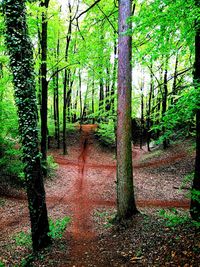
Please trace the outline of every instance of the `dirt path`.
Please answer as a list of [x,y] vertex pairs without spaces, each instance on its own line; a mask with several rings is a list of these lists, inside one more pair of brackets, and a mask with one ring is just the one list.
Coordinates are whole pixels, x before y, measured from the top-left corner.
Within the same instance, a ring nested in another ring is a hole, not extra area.
[[[65,264],[56,265],[59,266],[90,266],[88,259],[94,258],[98,252],[95,244],[101,232],[98,225],[99,215],[107,212],[111,213],[115,210],[116,190],[116,164],[114,152],[103,149],[97,143],[94,137],[93,132],[96,126],[92,125],[82,125],[81,139],[68,148],[68,155],[64,156],[56,150],[52,150],[51,152],[59,166],[56,172],[56,177],[47,183],[46,188],[46,196],[49,216],[54,219],[69,216],[73,219],[65,235],[68,246],[63,250],[63,255],[58,253],[55,257],[64,259]],[[185,191],[178,192],[175,188],[179,187],[183,178],[188,171],[189,168],[193,168],[189,161],[185,151],[181,149],[177,152],[171,152],[165,156],[144,160],[146,151],[142,151],[137,147],[133,147],[134,181],[137,205],[140,209],[152,207],[179,207],[187,209],[189,206],[189,202],[185,195]],[[26,230],[29,225],[28,211],[27,207],[26,196],[20,194],[15,196],[7,194],[3,197],[6,201],[6,209],[0,206],[0,211],[2,215],[0,222],[0,230],[4,240],[8,233]],[[189,166],[185,172],[185,165]]]
[[[91,125],[83,125],[79,149],[75,149],[75,156],[71,150],[71,158],[63,156],[55,156],[55,159],[62,169],[65,176],[63,186],[68,191],[58,204],[65,203],[71,207],[67,214],[71,214],[73,222],[67,233],[72,237],[70,249],[70,257],[73,262],[74,258],[74,266],[78,266],[94,249],[93,242],[97,237],[98,233],[94,230],[96,229],[94,218],[95,211],[99,209],[108,209],[110,208],[114,210],[116,197],[115,192],[116,163],[112,154],[107,151],[99,151],[95,144],[92,130],[95,128]],[[167,188],[160,184],[156,185],[158,181],[156,178],[150,186],[149,181],[156,177],[147,177],[146,183],[141,177],[144,173],[141,174],[141,169],[160,167],[179,161],[186,156],[184,152],[179,153],[179,155],[171,155],[165,160],[155,160],[148,162],[140,163],[141,151],[137,146],[133,150],[133,159],[135,175],[136,191],[141,191],[141,194],[137,193],[137,204],[140,208],[155,207],[174,207],[189,208],[189,201],[182,195],[175,195],[175,190],[171,190],[172,184],[166,179]],[[48,203],[51,203],[56,198],[47,197]],[[59,192],[55,184],[54,192],[57,196]],[[69,175],[72,171],[74,176],[69,179]],[[155,193],[155,187],[157,187],[159,191]],[[148,186],[148,192],[144,192]],[[73,159],[76,155],[77,160]],[[169,190],[172,191],[170,196]]]

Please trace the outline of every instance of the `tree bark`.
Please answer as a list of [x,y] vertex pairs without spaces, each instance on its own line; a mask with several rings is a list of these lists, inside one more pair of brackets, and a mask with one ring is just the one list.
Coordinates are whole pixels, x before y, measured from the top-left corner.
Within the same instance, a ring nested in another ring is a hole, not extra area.
[[48,104],[48,92],[47,71],[47,28],[48,24],[47,15],[47,11],[49,3],[49,0],[44,0],[46,1],[41,1],[41,7],[45,8],[45,11],[42,12],[42,23],[41,42],[41,46],[40,44],[41,50],[41,79],[42,93],[41,98],[42,96],[41,111],[41,147],[42,159],[44,167],[43,171],[45,176],[47,175],[46,168],[47,154],[48,128],[47,130]]
[[176,89],[177,85],[177,77],[178,61],[178,51],[176,55],[175,65],[174,74],[174,78],[172,88],[172,92],[171,105],[172,105],[176,102],[175,100],[175,96],[177,93],[177,87]]
[[18,109],[19,123],[19,131],[21,138],[23,154],[23,161],[25,165],[25,173],[28,202],[29,211],[31,223],[31,227],[33,248],[35,251],[45,247],[50,243],[50,239],[48,235],[49,227],[46,207],[44,186],[42,176],[40,155],[38,145],[37,114],[36,94],[32,45],[28,36],[28,32],[26,20],[25,0],[10,0],[8,1],[4,1],[3,7],[6,27],[6,41],[10,57],[10,64],[13,75],[13,79],[15,94],[15,101]]
[[79,88],[77,87],[76,95],[74,105],[74,109],[73,107],[74,111],[73,118],[73,122],[74,124],[77,120],[77,110],[78,102],[79,92]]
[[[196,112],[196,149],[195,168],[194,177],[192,186],[191,197],[190,212],[192,219],[196,220],[196,221],[200,222],[200,109],[198,108]],[[195,45],[195,53],[194,74],[194,81],[196,89],[196,90],[200,90],[198,89],[200,82],[200,23],[199,19],[197,19],[195,24],[196,28]],[[196,7],[200,8],[200,4],[198,0],[195,1]]]
[[[56,77],[55,92],[54,90],[55,96],[55,111],[56,115],[55,122],[55,130],[57,142],[57,147],[59,150],[60,146],[60,128],[59,105],[59,69],[58,66],[56,72]],[[58,36],[57,47],[56,51],[57,63],[59,62],[60,46],[60,35],[58,31]]]
[[89,84],[89,79],[87,83],[87,88],[86,89],[84,101],[83,106],[82,120],[83,122],[86,121],[87,117],[88,104],[87,100],[88,102],[88,98]]
[[111,102],[110,106],[111,104],[112,116],[115,112],[115,98],[114,100],[115,94],[116,81],[117,65],[117,41],[118,40],[114,39],[114,60],[113,71],[112,78],[111,93],[111,99],[110,104]]
[[94,76],[94,72],[93,70],[93,74],[92,89],[92,112],[93,116],[92,121],[93,125],[95,122],[95,115],[94,114],[95,110],[94,105],[94,101],[95,87],[94,78],[95,80]]
[[[67,89],[69,89],[69,70],[66,68],[64,72],[64,81],[63,98],[63,154],[66,155],[67,153],[66,136],[66,119],[67,101]],[[69,13],[70,14],[68,30],[66,40],[65,57],[65,61],[67,62],[68,60],[68,56],[70,43],[71,39],[72,27],[73,18],[72,20],[72,9],[70,1],[68,1],[68,5]]]
[[[168,75],[168,60],[166,60],[166,62],[164,74],[164,86],[163,90],[164,89],[162,97],[162,119],[165,115],[166,110],[167,112],[167,104],[168,88],[168,83],[167,85],[168,81],[167,77]],[[168,141],[165,137],[163,143],[163,149],[166,149],[168,146]],[[165,133],[165,129],[163,126],[162,132],[163,130],[163,134]]]
[[151,70],[150,77],[150,88],[148,101],[147,114],[147,146],[149,152],[150,150],[151,131],[150,133],[151,126],[151,106],[153,91],[154,87],[153,89],[153,67],[151,63],[150,72]]
[[109,65],[106,69],[106,83],[105,98],[106,96],[105,105],[105,111],[110,111],[111,106],[110,103],[110,67]]
[[66,137],[66,111],[67,103],[66,99],[67,97],[67,93],[68,77],[68,72],[66,68],[64,71],[64,83],[63,100],[63,154],[65,155],[67,154]]
[[[99,110],[100,112],[103,108],[104,104],[104,86],[103,79],[104,78],[100,77],[99,84],[99,90],[100,88],[99,95]],[[100,72],[100,76],[102,76],[102,72]]]
[[144,96],[143,92],[144,82],[142,81],[140,90],[141,92],[141,121],[140,136],[140,149],[142,149],[143,143],[144,127]]
[[131,127],[131,95],[132,79],[131,54],[131,50],[132,44],[130,36],[123,34],[132,26],[126,21],[131,15],[131,0],[119,0],[119,23],[118,66],[118,105],[117,116],[118,114],[117,123],[117,214],[118,220],[126,219],[130,217],[137,212],[136,204],[134,199],[133,176],[132,164]]
[[80,69],[79,71],[79,97],[80,111],[80,124],[82,124],[82,95],[81,86],[82,88],[81,74]]

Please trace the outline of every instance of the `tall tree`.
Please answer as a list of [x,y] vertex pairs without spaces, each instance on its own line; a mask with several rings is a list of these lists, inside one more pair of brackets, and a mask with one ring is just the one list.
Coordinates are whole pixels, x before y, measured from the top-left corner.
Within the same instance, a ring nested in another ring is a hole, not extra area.
[[144,89],[144,85],[143,78],[145,77],[142,77],[141,85],[140,89],[141,93],[141,115],[140,126],[141,124],[140,129],[140,149],[142,149],[143,142],[144,128],[144,91],[143,93]]
[[[196,112],[196,149],[195,170],[194,177],[193,181],[191,198],[190,213],[192,218],[197,221],[200,221],[200,109],[198,108]],[[198,17],[195,24],[196,28],[195,45],[195,53],[194,74],[194,81],[196,89],[197,90],[199,90],[200,82],[200,21]],[[196,6],[199,10],[200,4],[198,0],[195,1]]]
[[[47,11],[49,4],[49,0],[41,0],[41,7],[45,9],[42,13],[42,28],[40,44],[41,50],[41,68],[40,72],[41,76],[42,95],[41,116],[41,148],[42,158],[44,166],[46,165],[47,155],[47,135],[48,131],[47,126],[48,103],[48,91],[47,70],[47,28],[48,26]],[[46,168],[43,169],[45,176],[46,174]]]
[[150,147],[151,135],[150,128],[151,130],[151,107],[153,91],[153,66],[151,62],[150,71],[150,87],[148,99],[147,110],[147,120],[146,118],[147,122],[147,145],[148,151],[150,151]]
[[[58,66],[59,62],[60,48],[60,32],[58,28],[57,46],[56,49],[56,58],[57,62],[56,75],[55,81],[54,94],[54,110],[55,116],[54,114],[55,126],[55,139],[57,139],[57,147],[59,150],[60,146],[60,128],[59,107],[59,70]],[[61,12],[61,6],[60,8],[60,14]],[[60,16],[59,18],[59,23],[60,21]]]
[[131,131],[131,96],[132,80],[131,53],[132,45],[131,36],[127,35],[127,31],[130,29],[131,25],[127,20],[131,16],[132,2],[131,0],[119,0],[119,32],[118,55],[118,108],[117,112],[118,116],[117,121],[117,216],[119,220],[127,219],[137,212],[134,196],[133,180],[132,161]]
[[23,156],[23,161],[25,165],[25,170],[26,184],[31,225],[33,248],[35,250],[41,249],[50,243],[50,239],[48,235],[49,227],[46,207],[44,186],[42,177],[40,155],[38,145],[37,116],[37,111],[35,87],[33,56],[31,42],[28,35],[28,31],[26,21],[26,17],[25,0],[3,0],[3,6],[6,28],[6,41],[10,57],[10,65],[12,70],[15,93],[15,101],[18,108],[19,124],[19,130],[21,137]]
[[[65,68],[64,73],[64,80],[63,85],[64,83],[63,94],[63,153],[64,155],[67,154],[66,134],[66,122],[67,100],[67,94],[69,94],[70,76],[70,70],[67,68]],[[66,38],[65,58],[65,61],[68,62],[69,50],[69,48],[72,36],[72,25],[74,18],[73,16],[72,18],[72,8],[71,3],[72,2],[68,1],[69,20],[68,30]]]

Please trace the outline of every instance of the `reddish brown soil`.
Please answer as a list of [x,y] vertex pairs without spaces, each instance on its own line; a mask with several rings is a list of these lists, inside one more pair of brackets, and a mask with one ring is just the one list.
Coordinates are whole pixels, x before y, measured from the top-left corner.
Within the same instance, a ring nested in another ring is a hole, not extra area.
[[[116,167],[115,156],[113,152],[101,147],[94,137],[93,132],[97,126],[93,125],[83,125],[81,131],[79,143],[76,138],[72,146],[68,145],[68,155],[65,156],[61,155],[61,151],[55,150],[50,151],[59,166],[54,178],[47,182],[46,187],[46,194],[49,216],[54,219],[62,217],[67,215],[72,217],[72,222],[66,232],[65,237],[68,241],[68,252],[65,247],[65,253],[54,253],[54,260],[57,256],[57,266],[106,266],[101,264],[91,265],[88,262],[88,258],[95,257],[98,248],[95,245],[103,229],[98,227],[96,211],[101,210],[108,210],[112,213],[115,209],[116,189],[115,179],[116,173]],[[180,186],[184,175],[193,169],[193,158],[190,163],[189,157],[182,147],[173,148],[170,153],[163,156],[142,161],[147,152],[136,147],[133,148],[134,184],[135,184],[136,200],[139,209],[160,207],[166,208],[175,207],[187,209],[189,206],[189,201],[185,196],[185,191],[179,192],[174,188]],[[25,195],[20,193],[14,195],[4,194],[3,198],[6,203],[0,207],[0,211],[2,215],[0,222],[0,229],[3,241],[7,239],[7,234],[12,235],[20,230],[26,230],[29,225],[28,214]],[[107,262],[107,266],[115,266],[111,264]],[[42,265],[45,266],[53,266],[51,265]]]

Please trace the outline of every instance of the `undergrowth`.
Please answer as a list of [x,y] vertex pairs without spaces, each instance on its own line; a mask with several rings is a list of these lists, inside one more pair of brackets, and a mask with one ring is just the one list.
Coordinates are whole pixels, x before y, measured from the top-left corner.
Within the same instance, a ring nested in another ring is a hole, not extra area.
[[200,229],[200,222],[195,221],[190,217],[188,213],[175,209],[177,208],[174,208],[166,210],[164,209],[160,210],[159,214],[164,220],[165,218],[166,224],[167,226],[172,228],[178,225],[186,224],[189,225],[194,226],[199,229]]
[[[49,222],[49,226],[50,232],[47,234],[53,239],[61,239],[64,233],[64,232],[71,220],[71,218],[66,216],[65,218],[54,220],[50,219]],[[13,238],[15,242],[16,246],[31,248],[32,243],[30,231],[26,232],[22,231],[18,233],[13,237]]]
[[[2,182],[8,184],[15,187],[16,186],[24,187],[25,186],[25,182],[24,165],[22,161],[22,152],[20,148],[19,147],[17,140],[6,138],[4,138],[0,137],[0,182]],[[57,168],[58,165],[54,162],[54,160],[52,156],[48,156],[47,159],[47,171],[48,177],[51,177],[54,173],[54,172]]]
[[115,147],[116,146],[115,135],[115,125],[113,120],[110,120],[106,123],[100,123],[98,128],[96,134],[100,141],[102,143],[107,146],[111,147]]
[[4,178],[4,182],[10,182],[13,184],[20,184],[22,185],[24,181],[24,176],[23,171],[24,165],[21,160],[22,153],[19,149],[15,148],[16,142],[15,140],[0,137],[0,166],[1,182],[2,182]]

